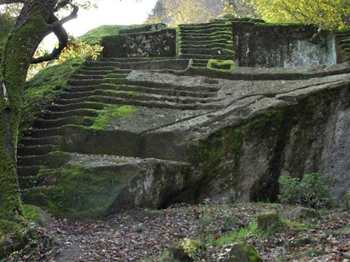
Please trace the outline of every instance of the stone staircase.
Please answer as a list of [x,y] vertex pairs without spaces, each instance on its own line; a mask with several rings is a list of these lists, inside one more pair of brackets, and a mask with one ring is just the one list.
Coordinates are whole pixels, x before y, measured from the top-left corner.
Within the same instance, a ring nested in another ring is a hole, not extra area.
[[230,60],[234,59],[233,35],[231,23],[220,22],[196,24],[185,24],[179,26],[179,32],[180,46],[178,51],[180,58],[186,58],[193,59],[193,63],[192,66],[197,67],[206,67],[208,60],[213,59]]
[[342,52],[344,62],[346,61],[350,61],[350,30],[343,30],[345,31],[341,31],[335,32],[335,37],[336,41]]
[[[97,62],[88,62],[85,67],[76,73],[70,81],[66,89],[60,95],[34,123],[31,132],[19,141],[18,148],[18,172],[20,187],[26,202],[40,204],[40,197],[27,197],[36,191],[39,196],[52,189],[60,178],[62,167],[69,162],[73,155],[87,159],[91,155],[105,156],[153,158],[161,161],[170,159],[181,164],[184,156],[173,154],[171,148],[176,142],[167,132],[159,131],[165,135],[160,139],[152,134],[158,130],[196,117],[222,107],[220,100],[217,95],[219,88],[214,85],[208,84],[188,86],[179,84],[170,84],[161,82],[139,81],[127,77],[131,71],[130,66],[133,62],[123,61],[101,61]],[[139,112],[114,120],[118,122],[103,130],[96,130],[93,125],[100,112],[110,105],[125,106],[133,106]],[[158,140],[165,141],[169,149],[157,146]],[[145,118],[151,114],[151,122],[144,122]],[[45,201],[42,206],[48,205]]]

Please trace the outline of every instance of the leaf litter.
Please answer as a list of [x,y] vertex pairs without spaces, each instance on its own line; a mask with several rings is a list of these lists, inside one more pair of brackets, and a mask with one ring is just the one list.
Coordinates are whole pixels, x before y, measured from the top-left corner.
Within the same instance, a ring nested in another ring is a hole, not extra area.
[[350,262],[350,217],[348,211],[340,209],[319,210],[320,217],[298,221],[291,221],[291,227],[272,234],[260,234],[256,232],[248,232],[252,222],[259,213],[268,210],[275,210],[286,220],[295,206],[290,206],[278,204],[248,203],[221,205],[211,203],[202,205],[177,204],[163,210],[136,209],[114,215],[105,220],[92,223],[74,222],[56,217],[54,221],[48,229],[39,227],[36,230],[42,237],[31,245],[14,254],[4,261],[40,261],[63,262],[74,261],[78,262],[97,261],[101,262],[118,261],[134,261],[145,262],[172,261],[161,257],[170,246],[186,238],[191,239],[199,239],[207,243],[207,250],[198,255],[200,261],[219,261],[224,246],[212,244],[223,235],[229,235],[244,228],[248,229],[247,233],[237,239],[254,246],[264,261],[317,262]]

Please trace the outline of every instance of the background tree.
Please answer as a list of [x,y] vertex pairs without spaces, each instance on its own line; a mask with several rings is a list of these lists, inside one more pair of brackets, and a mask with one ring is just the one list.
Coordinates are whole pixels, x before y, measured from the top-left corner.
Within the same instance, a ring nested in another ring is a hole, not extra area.
[[257,15],[253,7],[249,4],[250,2],[250,0],[222,0],[222,1],[224,5],[224,13],[230,13],[234,15],[235,17],[242,18],[246,17],[257,18]]
[[261,18],[268,22],[280,23],[282,22],[305,23],[311,23],[316,24],[323,28],[333,29],[338,28],[345,28],[350,26],[350,0],[300,0],[296,1],[292,0],[250,0],[250,6],[254,8]]
[[158,0],[153,10],[146,23],[157,22],[162,22],[168,24],[168,26],[175,26],[179,24],[208,22],[211,19],[216,17],[223,12],[224,8],[224,3],[220,0],[204,0],[200,1],[196,0]]

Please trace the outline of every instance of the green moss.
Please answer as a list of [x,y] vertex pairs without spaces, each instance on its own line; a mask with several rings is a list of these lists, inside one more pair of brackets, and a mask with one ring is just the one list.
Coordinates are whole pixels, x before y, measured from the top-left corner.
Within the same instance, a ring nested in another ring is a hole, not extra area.
[[68,217],[72,219],[90,219],[98,217],[104,212],[113,201],[119,188],[122,180],[118,173],[108,170],[98,172],[98,174],[80,165],[67,165],[62,169],[60,178],[57,184],[54,188],[51,188],[45,193],[46,201],[45,205],[50,212],[62,214],[62,216]]
[[[15,165],[14,161],[10,155],[4,150],[0,149],[0,156],[1,154],[0,163],[0,183],[1,187],[0,198],[0,207],[1,205],[0,219],[8,219],[13,221],[16,213],[22,214],[22,206],[19,191],[18,181],[17,181]],[[4,145],[6,136],[5,136],[3,131],[7,130],[7,126],[4,130],[3,128],[1,118],[0,121],[0,145]]]
[[46,68],[33,77],[26,85],[27,87],[24,92],[22,113],[19,136],[21,137],[25,132],[27,132],[32,125],[33,122],[37,117],[38,112],[42,111],[49,105],[50,105],[54,98],[58,97],[61,92],[65,89],[69,80],[75,72],[83,66],[83,62],[76,60],[71,60],[65,61],[65,63]]
[[81,37],[81,40],[91,45],[94,44],[100,44],[102,41],[103,37],[110,36],[118,35],[123,32],[119,32],[121,31],[129,29],[142,27],[142,25],[105,25],[98,27],[89,31]]
[[214,59],[210,59],[207,64],[207,68],[210,69],[221,69],[225,70],[234,71],[235,69],[235,62],[232,60],[224,60]]
[[23,205],[24,215],[29,221],[33,221],[41,226],[47,226],[52,222],[52,218],[45,212],[40,208],[36,206],[30,205]]
[[251,121],[244,125],[244,132],[249,134],[247,135],[259,135],[264,134],[264,132],[270,131],[272,125],[278,125],[283,121],[285,114],[284,110],[280,109],[272,109],[268,110],[264,110],[261,114]]
[[177,261],[192,261],[196,254],[197,254],[201,251],[206,250],[206,246],[202,241],[194,239],[194,240],[186,238],[179,242],[172,245],[169,249],[172,258],[173,258]]
[[234,231],[228,235],[221,236],[221,237],[213,241],[212,244],[215,246],[221,246],[227,244],[228,244],[239,241],[244,241],[248,236],[252,234],[255,235],[257,232],[257,225],[256,221],[252,221],[251,225],[249,227],[241,228],[240,230],[236,231]]
[[251,262],[261,262],[263,261],[260,256],[258,252],[251,246],[244,243],[242,246],[246,254],[248,254],[249,260]]
[[280,172],[279,160],[283,144],[281,141],[286,141],[282,138],[286,133],[284,129],[288,128],[289,123],[285,117],[287,113],[282,109],[273,109],[269,110],[265,110],[263,113],[247,123],[244,127],[244,131],[245,137],[261,137],[261,140],[267,141],[271,146],[272,157],[268,159],[269,163],[269,166],[266,172],[260,176],[259,180],[255,182],[251,190],[250,199],[253,201],[271,201],[273,202],[277,200],[278,188],[278,179]]
[[27,233],[26,235],[28,229],[24,224],[16,222],[0,219],[0,259],[7,257],[7,255],[11,253],[16,250],[18,250],[23,247],[27,242]]
[[257,217],[257,229],[262,232],[270,234],[272,234],[276,232],[280,232],[283,228],[282,218],[278,215],[276,211],[266,211],[262,213],[260,213]]
[[120,118],[130,114],[138,111],[139,110],[132,106],[125,106],[109,105],[99,112],[99,114],[96,118],[94,123],[91,128],[99,130],[103,130],[110,122],[113,119]]
[[[199,164],[195,169],[196,171],[191,178],[194,179],[205,179],[206,176],[221,178],[225,186],[232,188],[237,184],[240,172],[239,170],[240,164],[239,162],[242,152],[244,140],[243,128],[239,126],[234,128],[228,128],[222,129],[218,132],[210,136],[199,141],[199,144],[195,143],[191,143],[187,145],[188,150],[193,159],[189,160],[196,165]],[[222,165],[222,159],[234,159],[231,165]]]
[[7,14],[0,14],[0,58],[2,55],[3,46],[5,45],[6,39],[11,30],[15,23],[15,22],[14,18],[13,18]]

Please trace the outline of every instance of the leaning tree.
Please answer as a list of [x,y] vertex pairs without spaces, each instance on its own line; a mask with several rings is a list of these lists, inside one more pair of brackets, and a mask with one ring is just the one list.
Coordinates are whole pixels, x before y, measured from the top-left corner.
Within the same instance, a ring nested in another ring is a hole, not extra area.
[[[40,62],[50,60],[58,57],[60,52],[67,44],[67,34],[62,25],[77,16],[78,8],[71,0],[0,0],[0,5],[16,4],[20,4],[20,10],[16,18],[16,23],[7,37],[1,57],[0,76],[0,247],[9,244],[16,242],[16,233],[21,228],[21,224],[24,220],[16,168],[16,155],[17,137],[23,99],[23,94],[25,81],[29,65],[33,62]],[[54,49],[50,55],[34,59],[33,56],[38,46],[45,36],[53,32],[56,35],[59,41],[58,47]],[[69,8],[71,14],[61,19],[57,19],[57,12],[64,8]],[[86,3],[87,1],[80,1]]]

